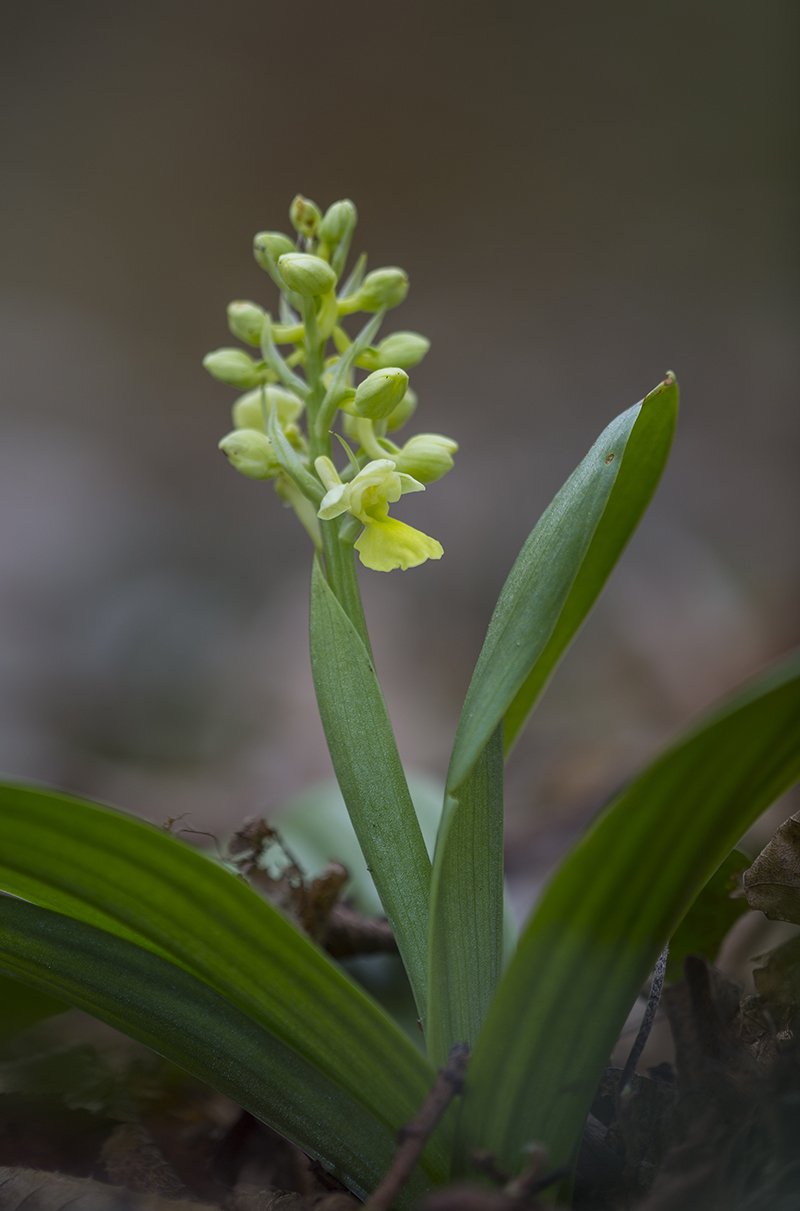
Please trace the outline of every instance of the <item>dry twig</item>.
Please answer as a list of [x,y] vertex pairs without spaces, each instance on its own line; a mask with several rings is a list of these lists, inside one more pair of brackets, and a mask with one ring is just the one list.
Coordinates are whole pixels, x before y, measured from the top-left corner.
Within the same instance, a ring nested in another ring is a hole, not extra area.
[[462,1091],[469,1055],[468,1045],[462,1043],[454,1046],[451,1050],[446,1064],[439,1071],[435,1082],[417,1117],[400,1131],[399,1145],[387,1174],[365,1205],[365,1211],[390,1211],[399,1192],[408,1180],[422,1153],[427,1142],[452,1101]]

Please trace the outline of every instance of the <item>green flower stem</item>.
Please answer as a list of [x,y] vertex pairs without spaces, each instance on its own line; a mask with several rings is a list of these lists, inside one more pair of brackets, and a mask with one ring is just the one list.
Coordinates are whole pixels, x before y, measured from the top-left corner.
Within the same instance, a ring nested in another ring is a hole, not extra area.
[[372,459],[392,458],[392,451],[382,445],[375,431],[373,422],[367,418],[361,418],[356,424],[356,430],[360,444],[367,455]]
[[358,294],[357,293],[337,300],[337,310],[339,316],[345,316],[353,314],[360,309],[360,304]]
[[[370,344],[377,333],[385,315],[385,310],[380,310],[364,326],[354,341],[340,357],[334,373],[333,379],[322,401],[314,428],[314,435],[329,442],[329,432],[338,408],[342,389],[345,384],[347,376],[357,358]],[[329,453],[329,449],[324,449],[321,453]]]
[[[325,521],[320,527],[326,577],[332,589],[363,642],[371,659],[372,653],[351,545],[341,541],[339,521]],[[308,393],[307,401],[309,444],[311,461],[321,455],[331,456],[330,426],[333,414],[327,424],[320,424],[330,391],[326,394],[323,378],[325,341],[320,337],[314,302],[310,299],[302,306],[305,332],[305,370]]]
[[306,379],[309,390],[307,405],[309,412],[309,424],[313,426],[319,406],[324,394],[324,385],[322,381],[322,374],[324,357],[323,342],[320,336],[314,300],[310,299],[303,302],[303,317],[305,332],[305,343],[306,357],[305,361]]
[[340,535],[340,523],[338,519],[334,521],[323,522],[321,528],[326,575],[328,582],[363,643],[372,661],[372,651],[358,581],[352,545],[343,541]]
[[276,344],[295,344],[303,340],[305,336],[305,329],[303,323],[289,325],[283,324],[276,324],[272,326],[272,335],[273,339]]

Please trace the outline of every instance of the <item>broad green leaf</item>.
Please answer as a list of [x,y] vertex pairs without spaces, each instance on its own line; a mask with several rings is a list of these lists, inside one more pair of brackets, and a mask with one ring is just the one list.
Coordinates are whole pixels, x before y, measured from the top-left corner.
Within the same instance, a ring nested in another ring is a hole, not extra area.
[[428,905],[431,867],[383,699],[369,655],[357,633],[325,579],[315,559],[312,580],[310,614],[311,663],[319,709],[337,779],[363,853],[396,938],[411,983],[421,1021],[425,1022]]
[[474,1148],[489,1148],[501,1168],[515,1172],[524,1161],[522,1149],[531,1139],[545,1142],[553,1166],[569,1163],[595,1089],[621,1026],[653,963],[689,907],[744,832],[765,807],[800,776],[800,659],[796,656],[758,680],[649,767],[600,816],[557,871],[522,934],[518,949],[503,979],[474,1052],[461,1124],[461,1168]]
[[502,735],[499,727],[465,781],[459,786],[457,799],[448,799],[438,839],[431,896],[428,1053],[434,1063],[442,1064],[455,1041],[474,1046],[502,971],[503,953],[503,762]]
[[[447,779],[446,807],[435,853],[431,915],[429,965],[431,985],[430,1028],[436,1043],[431,1054],[440,1059],[461,1032],[474,1039],[494,987],[498,966],[487,961],[502,900],[502,781],[495,771],[489,788],[483,769],[490,738],[502,729],[508,747],[602,587],[655,489],[669,450],[677,411],[678,388],[670,374],[646,399],[613,420],[548,507],[524,545],[501,592],[467,694],[458,727]],[[467,1022],[462,1009],[468,989],[472,1011]]]
[[7,1039],[37,1022],[65,1011],[68,1006],[53,998],[37,991],[15,979],[0,975],[0,1046]]
[[0,784],[0,889],[118,935],[178,963],[365,1106],[375,1117],[395,1131],[416,1112],[432,1079],[432,1071],[400,1029],[323,954],[242,880],[167,833],[125,814],[52,791]]
[[747,911],[748,905],[741,891],[742,873],[750,864],[750,858],[738,849],[731,852],[698,895],[670,940],[666,977],[667,983],[683,979],[684,960],[690,955],[701,956],[713,962],[725,937],[738,919]]
[[[195,977],[152,952],[92,926],[8,896],[0,897],[0,964],[45,994],[59,996],[137,1039],[234,1100],[329,1167],[360,1196],[372,1190],[385,1171],[396,1148],[395,1133],[354,1098]],[[404,1206],[410,1206],[431,1182],[422,1171],[415,1175],[414,1188],[405,1194]]]
[[450,794],[458,788],[499,724],[504,721],[506,748],[513,741],[555,666],[593,604],[653,494],[668,454],[677,414],[678,388],[670,375],[642,401],[613,420],[549,505],[524,545],[502,589],[466,696],[451,759],[448,783]]

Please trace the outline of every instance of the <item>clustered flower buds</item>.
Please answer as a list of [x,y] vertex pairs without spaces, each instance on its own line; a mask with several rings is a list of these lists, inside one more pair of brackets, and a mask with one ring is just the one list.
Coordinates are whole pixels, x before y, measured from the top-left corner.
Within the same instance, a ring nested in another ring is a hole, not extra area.
[[[322,549],[331,533],[338,541],[354,543],[364,566],[383,571],[409,568],[443,555],[438,541],[389,516],[389,508],[408,492],[420,492],[451,470],[457,443],[438,434],[417,434],[398,447],[390,437],[409,421],[418,404],[407,373],[424,359],[430,342],[420,333],[399,330],[373,343],[387,311],[403,303],[409,289],[408,277],[400,267],[384,267],[367,272],[363,255],[347,277],[344,271],[357,221],[356,207],[348,198],[333,203],[324,213],[313,201],[298,194],[291,204],[289,218],[294,237],[278,231],[258,232],[253,243],[255,261],[270,277],[282,295],[277,322],[257,303],[240,299],[228,305],[228,327],[235,338],[258,352],[256,357],[238,348],[223,348],[206,355],[204,366],[213,377],[243,392],[232,407],[233,429],[218,443],[233,467],[248,478],[272,480],[280,497],[292,506],[315,544]],[[339,474],[331,458],[331,440],[339,421],[351,463]],[[345,324],[359,312],[368,317],[361,332],[351,336]]]

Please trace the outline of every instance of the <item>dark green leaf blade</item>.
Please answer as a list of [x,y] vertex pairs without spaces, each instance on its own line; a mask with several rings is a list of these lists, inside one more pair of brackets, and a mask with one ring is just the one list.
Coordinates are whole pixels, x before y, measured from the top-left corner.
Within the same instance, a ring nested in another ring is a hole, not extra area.
[[522,1147],[532,1139],[546,1143],[554,1166],[569,1163],[598,1080],[627,1013],[656,958],[696,896],[759,812],[800,776],[800,659],[797,655],[753,684],[654,763],[604,811],[557,871],[527,926],[499,989],[475,1050],[462,1120],[461,1167],[472,1148],[489,1148],[502,1168],[515,1171],[523,1161]]
[[395,935],[414,995],[421,1021],[425,1023],[428,907],[431,865],[376,676],[364,644],[333,593],[315,559],[312,578],[310,620],[312,670],[319,708],[336,776],[362,850]]
[[134,817],[69,796],[37,788],[0,784],[0,888],[139,944],[184,967],[346,1091],[395,1132],[417,1111],[432,1080],[432,1070],[401,1030],[316,947],[242,880],[170,835]]
[[461,784],[497,726],[505,720],[506,748],[511,745],[554,668],[594,602],[654,492],[669,451],[677,414],[678,388],[670,375],[643,400],[612,421],[545,511],[523,547],[499,596],[464,704],[451,760],[447,786],[451,794]]
[[45,994],[36,991],[18,980],[0,974],[0,1045],[7,1039],[37,1022],[65,1011],[69,1006]]
[[[671,374],[644,400],[613,420],[551,503],[524,545],[501,592],[467,694],[456,735],[447,782],[447,806],[435,852],[429,950],[431,1055],[441,1060],[461,1031],[475,1038],[499,971],[489,960],[490,941],[502,902],[502,775],[492,775],[497,791],[476,810],[473,784],[486,787],[481,771],[491,737],[502,728],[507,748],[514,739],[555,666],[595,600],[654,491],[669,451],[677,411],[678,389]],[[459,1005],[472,1004],[471,1018],[465,1023]],[[479,902],[474,904],[472,888],[479,889]]]
[[499,727],[457,792],[457,798],[448,799],[437,842],[431,900],[429,983],[429,1030],[427,1040],[428,1053],[433,1063],[443,1064],[454,1042],[474,1045],[501,974],[503,953],[503,762],[502,735]]
[[[55,994],[125,1032],[227,1095],[330,1168],[360,1196],[375,1188],[396,1149],[395,1133],[342,1089],[192,975],[150,951],[84,923],[21,900],[0,896],[0,967],[10,970],[46,995]],[[432,1182],[419,1171],[404,1203],[409,1206]]]
[[741,893],[735,898],[733,894],[737,889],[741,892],[741,875],[751,862],[748,856],[737,849],[730,853],[696,898],[670,940],[670,946],[666,972],[666,982],[682,980],[684,961],[688,955],[698,955],[712,963],[724,939],[737,920],[747,911],[747,901]]

